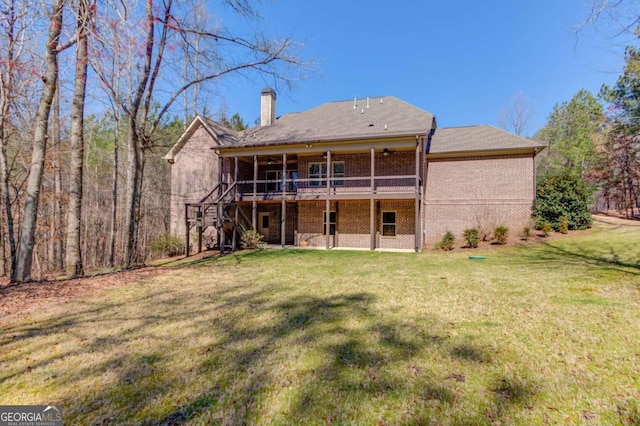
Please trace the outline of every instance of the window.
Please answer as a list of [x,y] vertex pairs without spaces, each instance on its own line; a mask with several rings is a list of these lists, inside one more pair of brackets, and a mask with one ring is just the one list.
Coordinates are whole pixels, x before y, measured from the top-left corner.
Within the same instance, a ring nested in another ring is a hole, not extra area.
[[[336,178],[339,177],[345,177],[345,163],[343,162],[333,162],[332,165],[333,172],[332,177]],[[332,186],[342,186],[344,185],[344,181],[342,180],[333,180],[332,182]]]
[[[282,171],[266,171],[266,180],[274,182],[268,182],[266,185],[266,192],[277,191],[282,191]],[[287,191],[295,191],[297,188],[297,179],[298,175],[296,170],[287,171]],[[276,180],[280,182],[275,182]]]
[[[329,229],[330,235],[335,235],[336,231],[336,213],[337,212],[333,211],[329,213]],[[324,210],[323,231],[323,235],[326,235],[327,215],[327,212],[325,211]]]
[[[281,175],[281,172],[275,171],[266,171],[266,180],[270,181],[274,181],[279,179],[279,175]],[[268,192],[272,191],[276,191],[278,187],[279,186],[277,182],[267,182],[266,185],[266,191]]]
[[[312,187],[326,186],[326,182],[327,172],[327,164],[315,162],[316,163],[309,163],[309,179],[318,179],[314,181],[310,181],[309,186]],[[331,162],[332,170],[332,177],[345,177],[345,162]],[[344,186],[344,181],[342,180],[332,180],[331,186]]]
[[382,212],[382,236],[396,236],[396,212],[390,212]]

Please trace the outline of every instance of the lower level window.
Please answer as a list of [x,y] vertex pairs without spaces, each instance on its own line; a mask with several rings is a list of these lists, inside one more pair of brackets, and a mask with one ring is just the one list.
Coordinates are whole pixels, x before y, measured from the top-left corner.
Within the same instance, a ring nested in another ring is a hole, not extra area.
[[330,211],[328,216],[326,211],[324,212],[323,229],[323,235],[326,235],[326,232],[327,218],[329,222],[329,229],[330,235],[335,235],[336,229],[336,213],[335,211],[331,212]]
[[396,236],[396,212],[391,212],[385,211],[387,212],[382,212],[382,236]]

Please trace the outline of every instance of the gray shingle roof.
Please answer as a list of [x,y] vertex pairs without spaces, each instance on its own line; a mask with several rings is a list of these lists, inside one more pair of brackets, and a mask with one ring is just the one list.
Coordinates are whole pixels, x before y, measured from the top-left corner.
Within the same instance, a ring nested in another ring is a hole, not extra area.
[[479,151],[526,149],[542,149],[545,145],[513,134],[495,127],[486,125],[478,126],[455,127],[449,128],[438,128],[435,132],[432,138],[428,153],[433,154]]
[[224,126],[210,119],[205,117],[201,117],[204,122],[209,129],[215,133],[219,140],[221,144],[226,145],[232,145],[237,144],[240,137],[239,132],[235,131]]
[[279,118],[270,126],[256,127],[247,131],[239,138],[237,146],[253,146],[339,140],[358,139],[426,134],[431,130],[434,116],[430,113],[391,96],[357,100],[355,109],[353,100],[326,103],[304,112],[287,114]]

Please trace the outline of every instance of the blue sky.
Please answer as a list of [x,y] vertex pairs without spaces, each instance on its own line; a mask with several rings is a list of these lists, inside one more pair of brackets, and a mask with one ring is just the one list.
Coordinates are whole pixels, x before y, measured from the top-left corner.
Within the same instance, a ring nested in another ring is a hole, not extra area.
[[[623,63],[623,47],[619,41],[609,39],[589,26],[576,35],[576,27],[588,17],[591,0],[481,1],[466,0],[450,1],[391,1],[283,0],[261,4],[262,24],[267,33],[290,36],[304,44],[303,57],[317,61],[315,71],[290,91],[279,90],[277,104],[277,115],[306,110],[325,102],[373,96],[393,95],[436,115],[439,127],[484,124],[498,125],[499,114],[521,90],[534,107],[534,120],[525,134],[531,135],[544,124],[554,104],[568,100],[583,87],[597,94],[603,83],[614,83]],[[239,112],[246,121],[253,122],[259,115],[259,93],[269,82],[260,76],[246,79],[227,81],[219,89],[224,98],[224,107],[228,113]],[[209,111],[221,108],[212,101],[219,99],[211,95],[208,104]],[[231,29],[239,23],[224,21]]]

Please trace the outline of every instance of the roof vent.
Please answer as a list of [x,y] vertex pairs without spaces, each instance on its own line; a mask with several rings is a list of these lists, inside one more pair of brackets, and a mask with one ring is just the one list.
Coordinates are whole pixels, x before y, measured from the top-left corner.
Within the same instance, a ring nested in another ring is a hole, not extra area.
[[370,108],[369,96],[367,96],[366,101],[366,107],[367,109]]
[[364,114],[364,107],[361,111],[361,114]]
[[356,109],[357,105],[357,98],[355,95],[354,98],[353,109]]

